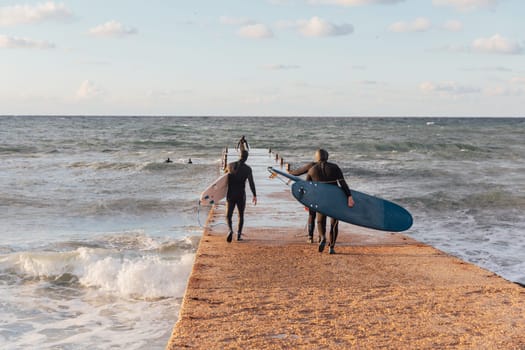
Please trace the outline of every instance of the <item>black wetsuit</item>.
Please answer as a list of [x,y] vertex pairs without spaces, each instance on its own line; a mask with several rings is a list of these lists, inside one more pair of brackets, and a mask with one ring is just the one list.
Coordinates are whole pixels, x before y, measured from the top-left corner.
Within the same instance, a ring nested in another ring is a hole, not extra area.
[[[290,172],[290,174],[298,176],[307,173],[306,179],[309,181],[316,181],[334,184],[339,186],[343,190],[347,197],[351,196],[351,192],[338,165],[328,162],[312,162],[294,171]],[[326,231],[326,215],[319,213],[317,216],[318,232],[321,240],[325,237]],[[330,246],[334,248],[338,233],[338,220],[331,218],[330,237]],[[309,218],[308,222],[309,226],[309,235],[313,233],[313,223],[315,222],[316,212],[312,210],[309,210]]]
[[238,143],[236,149],[238,149],[242,152],[243,151],[247,151],[249,150],[249,146],[247,140],[245,138],[241,138]]
[[244,220],[244,212],[246,204],[246,192],[245,190],[246,180],[248,180],[251,191],[254,197],[256,197],[256,191],[251,168],[243,162],[243,159],[235,162],[228,164],[226,171],[229,173],[228,180],[228,189],[226,198],[227,200],[227,223],[230,231],[232,231],[232,216],[236,205],[237,207],[239,216],[238,229],[238,234],[242,233],[242,231]]

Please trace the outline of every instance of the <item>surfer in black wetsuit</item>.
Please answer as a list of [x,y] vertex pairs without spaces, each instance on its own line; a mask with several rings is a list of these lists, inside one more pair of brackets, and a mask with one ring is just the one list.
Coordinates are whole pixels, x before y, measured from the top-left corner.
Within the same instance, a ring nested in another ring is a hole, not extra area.
[[[315,154],[315,162],[311,162],[300,168],[289,173],[297,176],[306,173],[308,181],[316,181],[334,184],[338,186],[344,191],[348,198],[348,206],[353,207],[355,203],[352,197],[351,192],[338,165],[328,162],[328,152],[323,149],[318,149]],[[308,226],[309,242],[313,238],[314,222],[317,215],[317,221],[319,237],[319,252],[323,252],[326,242],[326,215],[310,210],[309,213]],[[335,253],[335,245],[338,233],[338,220],[331,217],[330,238],[330,255]]]
[[248,180],[253,197],[252,201],[255,206],[257,203],[256,191],[251,168],[247,165],[245,163],[248,157],[248,152],[243,149],[239,160],[228,164],[226,171],[229,175],[228,177],[227,206],[227,214],[226,216],[229,229],[229,233],[227,237],[227,242],[231,243],[233,234],[232,221],[233,212],[236,206],[237,206],[239,218],[237,234],[237,240],[242,240],[241,236],[244,220],[244,212],[246,204],[246,192],[245,190],[246,180]]
[[244,151],[248,151],[250,148],[246,139],[244,135],[243,134],[241,138],[238,142],[235,148],[237,150]]

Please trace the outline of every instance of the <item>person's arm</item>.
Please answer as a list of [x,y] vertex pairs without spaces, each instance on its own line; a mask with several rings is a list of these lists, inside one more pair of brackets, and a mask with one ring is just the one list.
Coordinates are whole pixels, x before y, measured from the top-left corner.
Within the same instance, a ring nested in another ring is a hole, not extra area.
[[[350,208],[354,206],[355,204],[350,190],[345,180],[343,179],[342,178],[339,182],[340,185],[343,190],[347,196],[348,197],[348,201],[347,203]],[[346,191],[345,189],[346,187]]]
[[257,201],[256,190],[252,173],[250,168],[250,172],[248,178],[250,189],[253,195],[252,203],[255,205],[257,204]]
[[289,171],[289,174],[296,176],[298,176],[302,175],[306,173],[316,164],[315,162],[311,162],[295,170],[291,171]]
[[337,170],[339,174],[337,175],[338,180],[337,180],[340,187],[344,191],[348,198],[347,205],[348,203],[348,207],[353,207],[355,204],[354,200],[353,200],[351,192],[348,185],[345,180],[343,175],[342,172],[338,166]]

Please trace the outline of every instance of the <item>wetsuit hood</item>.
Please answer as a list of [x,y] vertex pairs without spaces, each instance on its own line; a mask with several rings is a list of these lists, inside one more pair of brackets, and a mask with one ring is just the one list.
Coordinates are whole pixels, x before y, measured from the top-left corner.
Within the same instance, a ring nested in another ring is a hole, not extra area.
[[316,162],[326,162],[328,159],[329,154],[328,153],[326,150],[323,149],[319,149],[315,152],[315,156],[314,157]]
[[240,155],[240,159],[242,162],[246,162],[247,158],[248,160],[248,155],[249,155],[248,151],[244,150],[242,150]]

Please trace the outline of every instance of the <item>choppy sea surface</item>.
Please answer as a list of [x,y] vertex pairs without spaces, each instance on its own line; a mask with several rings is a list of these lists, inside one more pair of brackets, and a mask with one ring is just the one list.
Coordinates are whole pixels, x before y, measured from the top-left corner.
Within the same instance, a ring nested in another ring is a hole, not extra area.
[[[393,200],[413,213],[415,224],[406,234],[496,273],[511,281],[525,284],[525,119],[433,118],[351,118],[99,117],[3,116],[0,121],[0,348],[5,349],[105,349],[125,347],[129,349],[164,349],[176,319],[202,229],[199,224],[207,214],[196,212],[198,195],[219,173],[222,148],[234,146],[240,135],[246,135],[252,147],[277,149],[294,166],[311,160],[315,149],[321,147],[330,151],[330,159],[339,164],[352,188]],[[169,157],[174,163],[163,163]]]

